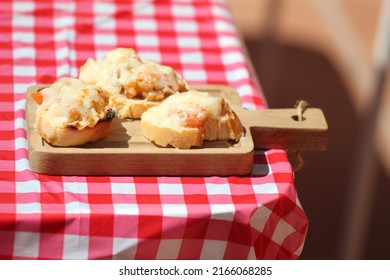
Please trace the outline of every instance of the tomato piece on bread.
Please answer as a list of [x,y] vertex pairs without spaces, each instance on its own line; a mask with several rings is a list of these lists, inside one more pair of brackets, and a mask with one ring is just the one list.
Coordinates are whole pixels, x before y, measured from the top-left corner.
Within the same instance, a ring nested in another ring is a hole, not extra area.
[[38,91],[32,94],[33,101],[34,100],[38,105],[42,104],[43,100],[43,96],[41,92],[39,91]]

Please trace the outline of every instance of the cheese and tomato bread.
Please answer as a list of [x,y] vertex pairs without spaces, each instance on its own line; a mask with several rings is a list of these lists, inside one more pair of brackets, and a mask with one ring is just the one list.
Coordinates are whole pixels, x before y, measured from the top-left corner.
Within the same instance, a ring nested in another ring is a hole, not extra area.
[[142,131],[144,136],[158,145],[165,147],[170,145],[176,148],[181,148],[186,149],[195,146],[201,146],[204,140],[233,140],[238,141],[243,132],[243,128],[239,119],[222,97],[212,96],[205,92],[192,91],[182,93],[173,95],[164,100],[161,104],[150,109],[143,114],[141,118],[141,123]]
[[62,78],[48,87],[37,92],[32,95],[33,98],[39,105],[36,111],[36,127],[41,137],[49,143],[55,146],[76,146],[102,139],[108,134],[114,114],[112,110],[108,109],[108,102],[109,96],[105,91],[96,86],[90,85],[86,85],[83,81],[72,78]]
[[188,87],[186,83],[171,67],[158,64],[153,62],[142,60],[132,48],[118,48],[106,53],[102,60],[88,59],[84,65],[80,68],[80,73],[79,78],[88,84],[95,84],[110,93],[109,105],[115,112],[118,117],[123,119],[128,118],[140,118],[143,112],[152,107],[158,104],[167,97],[178,92],[188,91]]

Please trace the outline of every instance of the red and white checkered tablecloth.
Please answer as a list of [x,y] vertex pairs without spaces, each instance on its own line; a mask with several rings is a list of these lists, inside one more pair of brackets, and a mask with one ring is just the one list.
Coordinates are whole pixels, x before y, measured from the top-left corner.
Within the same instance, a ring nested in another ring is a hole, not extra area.
[[134,47],[141,57],[172,66],[191,84],[226,84],[237,88],[246,109],[260,109],[266,107],[260,89],[247,63],[240,40],[225,1],[219,0],[202,0],[198,1],[172,0],[138,1],[122,0],[110,1],[74,0],[16,1],[0,0],[0,258],[9,259],[295,259],[299,257],[306,237],[308,220],[299,202],[293,179],[293,173],[284,151],[278,150],[256,151],[253,173],[246,177],[154,177],[92,177],[50,176],[33,173],[29,166],[25,119],[26,89],[35,83],[50,83],[59,78],[67,76],[77,77],[79,67],[90,57],[101,58],[106,51],[119,47]]

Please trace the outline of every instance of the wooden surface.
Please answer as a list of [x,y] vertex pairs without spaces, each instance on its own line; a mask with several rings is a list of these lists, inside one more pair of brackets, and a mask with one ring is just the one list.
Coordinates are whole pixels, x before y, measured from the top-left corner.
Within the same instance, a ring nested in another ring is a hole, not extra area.
[[271,109],[255,111],[242,109],[240,99],[236,91],[232,87],[215,85],[203,86],[197,86],[196,89],[207,91],[212,94],[224,97],[236,112],[245,127],[245,136],[237,143],[229,141],[205,141],[203,147],[187,149],[162,148],[155,145],[143,136],[139,120],[126,120],[114,119],[110,133],[105,139],[78,147],[54,147],[42,140],[34,126],[36,103],[31,99],[31,94],[44,85],[37,85],[29,88],[27,92],[27,119],[28,131],[29,159],[32,170],[38,173],[57,175],[129,175],[156,176],[160,175],[175,176],[215,176],[244,175],[251,172],[253,164],[254,148],[265,149],[274,148],[307,150],[325,150],[327,146],[327,128],[326,121],[320,109],[307,109],[304,114],[305,120],[300,122],[295,121],[296,109]]
[[304,121],[298,121],[296,108],[290,109],[270,109],[254,111],[237,110],[239,117],[246,126],[250,128],[252,138],[256,149],[270,149],[272,148],[290,150],[299,150],[326,151],[328,144],[328,129],[325,117],[321,109],[317,108],[309,108],[303,113]]

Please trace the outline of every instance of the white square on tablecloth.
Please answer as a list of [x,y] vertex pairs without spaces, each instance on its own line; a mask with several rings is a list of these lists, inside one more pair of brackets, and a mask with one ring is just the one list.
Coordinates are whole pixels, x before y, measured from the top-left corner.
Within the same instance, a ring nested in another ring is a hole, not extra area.
[[27,139],[20,137],[16,139],[15,140],[15,150],[22,149],[26,149],[27,151],[28,147]]
[[187,17],[194,17],[196,13],[194,7],[189,5],[181,5],[173,4],[171,8],[172,13],[174,16]]
[[134,238],[113,238],[113,259],[134,259],[137,251],[137,245],[139,240]]
[[115,13],[116,8],[114,3],[107,2],[103,2],[95,1],[94,4],[93,9],[95,14],[111,14]]
[[234,204],[210,204],[211,218],[215,220],[221,220],[232,221],[234,220],[235,212],[235,208]]
[[138,3],[133,3],[133,10],[136,15],[153,15],[155,14],[155,10],[154,3],[142,2],[136,2]]
[[206,186],[207,194],[210,195],[217,195],[224,194],[231,195],[231,192],[229,184],[227,183],[219,184],[207,183],[205,184]]
[[53,20],[53,25],[55,28],[59,28],[72,27],[75,23],[75,18],[70,16],[63,16],[59,17],[54,17]]
[[163,195],[166,194],[175,194],[180,195],[184,194],[183,187],[181,184],[167,184],[161,183],[158,185],[159,189],[159,193]]
[[34,81],[34,77],[31,77],[31,83],[14,83],[13,88],[15,94],[25,94],[26,90],[29,86],[31,86]]
[[114,213],[117,215],[138,215],[139,213],[139,209],[137,204],[121,203],[116,203],[114,204],[113,205]]
[[275,229],[273,236],[272,235],[272,240],[278,244],[281,245],[287,236],[296,231],[294,227],[293,227],[288,223],[285,220],[281,219]]
[[111,185],[111,190],[112,194],[136,194],[136,190],[135,185],[134,183],[116,183],[112,182]]
[[22,47],[18,48],[14,48],[13,51],[13,57],[14,59],[27,58],[35,59],[36,54],[36,50],[32,47]]
[[71,68],[68,63],[62,63],[64,64],[57,65],[56,69],[56,73],[57,77],[72,76],[70,75],[71,73]]
[[155,35],[136,35],[135,37],[135,41],[138,46],[151,46],[156,47],[159,45],[159,41],[157,36]]
[[12,18],[12,25],[15,27],[30,27],[30,28],[34,26],[34,18],[32,15],[20,14],[14,14]]
[[97,45],[108,45],[112,46],[116,45],[116,43],[117,39],[115,34],[111,34],[95,33],[94,36],[94,41],[96,44]]
[[29,214],[36,213],[40,213],[42,212],[41,205],[40,203],[17,203],[16,206],[16,212],[18,213]]
[[264,227],[268,220],[272,212],[269,208],[261,205],[259,205],[255,212],[252,215],[250,219],[250,223],[251,227],[252,227],[258,231],[261,232],[263,231]]
[[93,59],[98,60],[102,60],[107,52],[106,50],[95,50],[95,58]]
[[63,259],[76,259],[83,260],[88,259],[89,253],[89,238],[88,236],[84,236],[65,234],[64,237],[63,255]]
[[21,158],[23,159],[19,159],[15,161],[15,171],[20,172],[24,170],[30,170],[29,160],[25,158]]
[[24,110],[26,107],[26,99],[20,99],[22,100],[15,101],[14,104],[14,108],[15,112],[19,110]]
[[149,51],[137,51],[138,55],[144,60],[146,60],[156,62],[158,63],[161,62],[161,53],[157,52]]
[[203,244],[202,250],[201,254],[200,259],[206,259],[204,260],[211,259],[223,259],[226,250],[227,242],[227,241],[207,240],[205,240]]
[[134,19],[134,27],[136,30],[140,30],[155,31],[157,30],[157,23],[155,20],[149,19]]
[[184,218],[188,217],[188,212],[187,208],[185,204],[163,204],[161,205],[163,216],[166,217],[184,217]]
[[54,35],[54,39],[55,41],[60,43],[61,42],[74,43],[75,41],[76,35],[75,30],[65,29],[61,29],[63,30],[55,31]]
[[177,257],[179,253],[181,247],[182,241],[181,239],[166,239],[160,241],[159,248],[156,255],[156,259],[177,259]]
[[80,201],[76,201],[72,202],[69,202],[65,204],[65,212],[68,214],[88,214],[92,211],[90,211],[90,207],[88,203],[78,202]]
[[109,16],[103,15],[101,16],[95,16],[94,19],[94,24],[96,29],[105,29],[112,30],[115,28],[116,24],[116,23],[115,19]]
[[222,18],[231,19],[231,15],[227,8],[223,8],[222,6],[218,6],[214,5],[216,6],[212,6],[212,12],[215,17]]
[[229,82],[236,82],[241,80],[242,79],[248,79],[249,77],[249,73],[247,69],[245,68],[238,68],[234,70],[230,70],[226,72],[226,75]]
[[16,231],[15,234],[14,246],[13,251],[13,256],[20,257],[37,258],[39,254],[39,247],[40,235],[39,233],[25,232],[20,232]]
[[39,193],[41,190],[40,186],[40,182],[37,180],[29,180],[31,181],[20,182],[16,182],[16,193],[31,193],[35,192]]
[[276,184],[272,183],[264,183],[262,184],[253,184],[253,188],[255,193],[258,194],[275,194],[279,193],[279,192],[277,188]]
[[75,66],[71,66],[70,69],[70,77],[78,77],[79,72],[79,68]]
[[14,128],[15,130],[19,128],[26,129],[26,120],[23,118],[16,118],[14,121]]
[[184,48],[200,48],[201,44],[200,40],[198,37],[192,36],[178,36],[177,39],[177,43],[179,47]]
[[194,81],[205,82],[207,79],[207,75],[205,71],[203,70],[183,70],[183,76],[185,80],[190,81]]
[[202,65],[204,61],[203,54],[199,51],[194,51],[190,52],[184,52],[180,53],[180,61],[184,64],[188,63],[189,64],[200,64]]
[[242,85],[236,88],[240,95],[243,96],[248,95],[252,96],[253,94],[253,89],[250,85],[246,84],[244,85]]
[[35,77],[36,75],[36,68],[35,66],[31,66],[25,65],[24,66],[14,65],[13,70],[13,72],[14,76],[18,76],[23,77],[27,76],[30,77]]
[[32,11],[34,8],[34,2],[29,2],[25,1],[21,2],[14,1],[13,10],[15,12],[19,12],[19,13]]
[[220,20],[216,20],[215,23],[215,28],[217,32],[218,33],[222,32],[227,32],[235,34],[236,32],[236,30],[234,26],[231,22]]
[[198,30],[198,26],[196,22],[195,21],[181,20],[177,20],[174,22],[175,30],[178,32],[182,32],[186,33],[193,32],[197,32]]
[[25,43],[29,44],[34,43],[35,37],[35,36],[33,32],[21,31],[14,31],[12,34],[13,40],[14,42]]
[[64,192],[68,192],[82,194],[87,194],[88,192],[88,187],[87,183],[83,182],[63,182]]
[[76,5],[76,3],[72,2],[69,1],[65,2],[54,1],[53,5],[55,10],[67,12],[71,13],[75,11]]
[[245,59],[244,55],[240,52],[236,51],[232,51],[230,52],[224,52],[222,55],[222,62],[226,65],[238,63],[245,63]]
[[258,259],[256,257],[256,253],[254,249],[254,246],[251,246],[248,254],[248,258],[246,259],[250,260],[254,260]]
[[237,37],[233,36],[223,35],[221,35],[217,38],[219,46],[224,48],[231,47],[239,47],[241,44],[240,40]]

